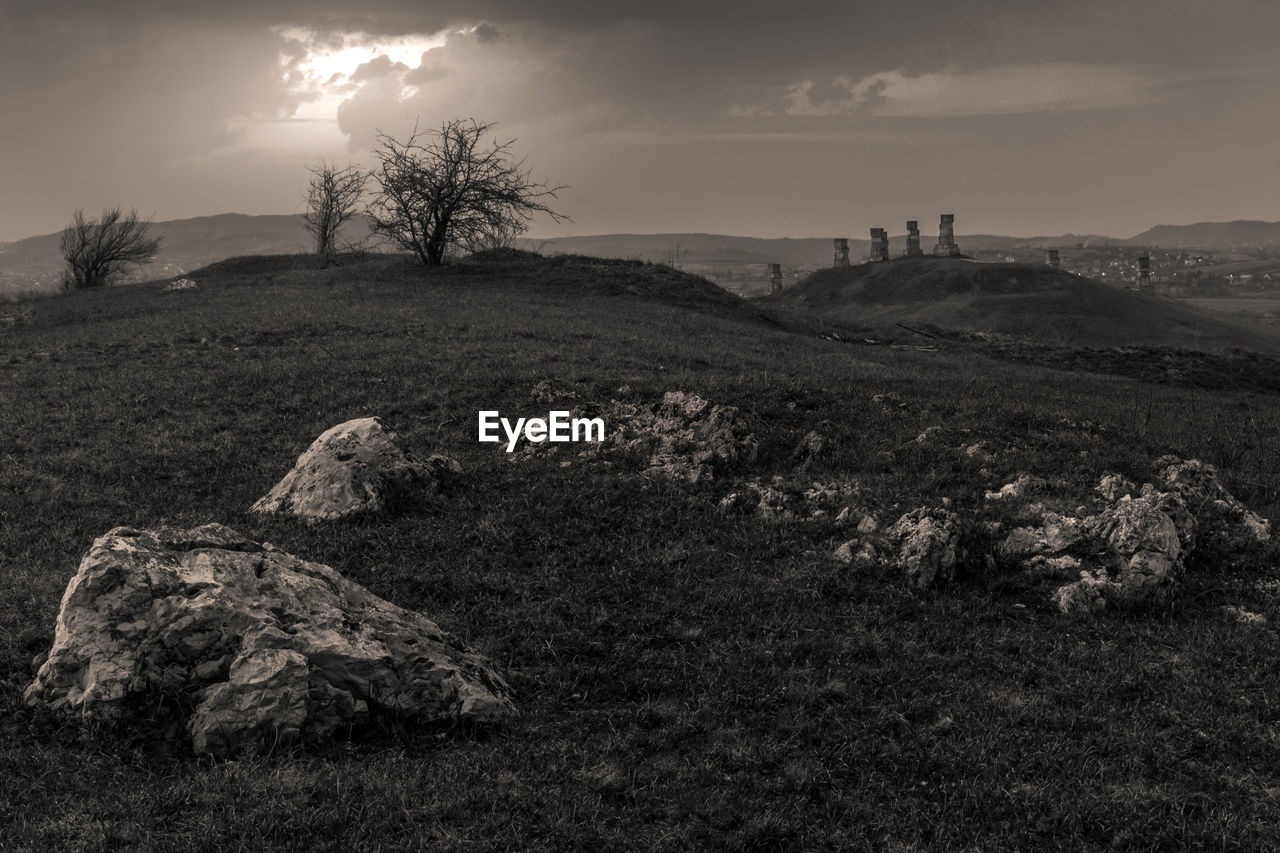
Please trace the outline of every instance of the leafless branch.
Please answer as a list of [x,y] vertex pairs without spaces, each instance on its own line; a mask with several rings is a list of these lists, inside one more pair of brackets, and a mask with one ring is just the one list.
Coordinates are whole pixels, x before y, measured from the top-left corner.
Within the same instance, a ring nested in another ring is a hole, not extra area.
[[306,196],[307,210],[303,215],[306,230],[314,240],[317,254],[330,258],[342,248],[338,245],[338,235],[343,225],[359,213],[359,206],[369,175],[354,166],[339,168],[321,158],[316,165],[308,168],[312,176],[308,184]]
[[65,228],[60,238],[60,250],[67,264],[62,286],[67,289],[78,289],[102,286],[120,280],[129,266],[140,266],[151,262],[159,250],[162,237],[151,238],[150,234],[151,222],[141,219],[135,209],[125,213],[118,207],[105,210],[99,218],[86,219],[82,209],[75,210],[72,223]]
[[438,131],[423,132],[416,127],[404,142],[379,131],[375,153],[379,164],[372,175],[380,188],[367,208],[375,232],[387,236],[399,247],[412,253],[425,266],[441,265],[447,251],[454,247],[472,251],[493,246],[496,240],[509,243],[526,230],[533,216],[543,212],[557,222],[569,219],[548,205],[564,187],[534,181],[523,160],[515,160],[510,150],[514,142],[483,144],[483,140],[494,125],[469,119],[445,121]]

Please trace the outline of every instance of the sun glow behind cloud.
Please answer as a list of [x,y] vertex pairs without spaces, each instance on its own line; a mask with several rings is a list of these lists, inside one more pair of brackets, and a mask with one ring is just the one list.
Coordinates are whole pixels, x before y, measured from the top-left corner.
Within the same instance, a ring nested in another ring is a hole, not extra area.
[[[417,34],[392,37],[376,37],[361,32],[327,36],[297,28],[284,28],[278,32],[290,42],[301,46],[302,57],[282,56],[283,75],[293,91],[305,99],[294,114],[296,120],[336,122],[337,108],[367,82],[358,78],[357,70],[384,57],[387,67],[408,70],[419,68],[425,53],[446,43],[448,34],[444,32],[430,35]],[[411,86],[404,95],[411,94]]]

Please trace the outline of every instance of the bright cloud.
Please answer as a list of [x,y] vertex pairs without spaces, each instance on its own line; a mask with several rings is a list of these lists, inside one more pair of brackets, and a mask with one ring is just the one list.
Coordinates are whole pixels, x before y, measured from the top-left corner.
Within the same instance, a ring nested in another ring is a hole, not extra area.
[[367,82],[390,74],[419,68],[427,52],[446,44],[447,33],[394,36],[373,36],[363,33],[328,35],[297,28],[284,28],[279,31],[293,49],[282,56],[283,77],[294,92],[305,99],[295,115],[297,119],[336,122],[338,107],[352,96]]

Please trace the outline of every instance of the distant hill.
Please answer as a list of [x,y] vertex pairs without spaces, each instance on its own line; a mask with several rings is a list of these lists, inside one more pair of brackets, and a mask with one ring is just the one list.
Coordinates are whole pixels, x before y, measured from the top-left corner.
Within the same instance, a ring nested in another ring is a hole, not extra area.
[[1268,222],[1257,220],[1235,220],[1228,222],[1204,222],[1186,225],[1158,225],[1127,240],[1129,244],[1182,248],[1226,249],[1231,248],[1253,248],[1269,246],[1280,246],[1280,222]]
[[[683,264],[726,267],[778,263],[793,267],[826,267],[833,261],[832,237],[848,237],[851,257],[856,263],[870,255],[870,241],[859,236],[867,231],[861,227],[833,228],[830,236],[803,238],[762,238],[700,233],[608,234],[520,240],[518,246],[548,255],[567,254]],[[140,278],[168,278],[229,257],[307,252],[310,244],[299,215],[220,215],[156,222],[156,230],[165,234],[159,258],[140,273]],[[956,238],[963,251],[1013,250],[1021,248],[1120,245],[1220,248],[1280,245],[1280,223],[1248,221],[1156,227],[1127,240],[1104,236],[1071,234],[1027,237],[964,233],[962,220]],[[27,238],[0,246],[0,295],[22,292],[52,292],[58,288],[62,265],[58,250],[58,233]],[[354,223],[347,235],[355,240],[368,233],[368,221],[362,218]],[[905,233],[890,235],[890,252],[896,257],[905,246]],[[936,241],[936,234],[921,234],[921,241],[927,252]]]
[[985,263],[959,258],[922,258],[822,269],[780,295],[763,300],[760,304],[796,314],[848,325],[891,330],[897,323],[930,324],[941,328],[1002,334],[1047,343],[1075,346],[1121,346],[1135,344],[1202,349],[1240,348],[1280,355],[1280,337],[1263,328],[1232,321],[1190,305],[1132,291],[1040,265],[1005,263]]
[[[832,238],[759,238],[697,233],[668,233],[664,234],[620,234],[577,236],[543,240],[529,239],[520,241],[521,246],[549,255],[561,253],[648,261],[657,263],[676,261],[685,263],[734,265],[762,263],[781,263],[791,265],[811,265],[830,264],[833,253]],[[850,241],[851,252],[869,253],[869,241]]]
[[[180,275],[207,264],[235,256],[304,253],[310,248],[310,239],[304,230],[301,214],[253,216],[233,213],[187,219],[156,222],[152,233],[163,234],[161,250],[155,261],[141,270],[140,277],[146,279]],[[48,291],[58,289],[63,264],[59,251],[59,233],[32,237],[6,244],[0,244],[0,291]],[[362,217],[343,232],[348,240],[368,233],[368,222]]]

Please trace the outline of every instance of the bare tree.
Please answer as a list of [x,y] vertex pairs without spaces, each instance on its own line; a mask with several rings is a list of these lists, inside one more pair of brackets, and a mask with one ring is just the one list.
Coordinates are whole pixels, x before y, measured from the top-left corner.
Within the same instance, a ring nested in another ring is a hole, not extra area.
[[136,209],[125,213],[118,207],[105,210],[99,218],[86,219],[82,209],[75,210],[72,223],[61,234],[60,249],[67,264],[63,279],[64,289],[78,289],[102,286],[118,281],[131,266],[141,266],[151,262],[158,252],[162,237],[150,237],[151,222],[139,218]]
[[440,266],[448,249],[455,246],[472,251],[492,245],[495,240],[510,241],[527,229],[527,224],[536,213],[545,213],[558,223],[569,218],[551,209],[547,202],[564,188],[534,181],[523,160],[514,160],[510,149],[514,141],[484,145],[483,138],[495,125],[468,119],[455,119],[443,123],[438,131],[420,132],[417,127],[404,143],[380,131],[375,152],[378,162],[373,174],[379,190],[367,209],[375,231],[416,256],[424,266]]
[[312,176],[306,194],[307,211],[303,215],[306,230],[315,241],[316,253],[331,258],[339,249],[337,242],[341,226],[358,214],[360,201],[365,191],[368,174],[351,165],[340,169],[321,158],[315,166],[308,167]]

